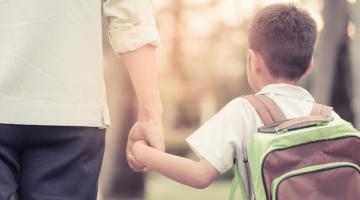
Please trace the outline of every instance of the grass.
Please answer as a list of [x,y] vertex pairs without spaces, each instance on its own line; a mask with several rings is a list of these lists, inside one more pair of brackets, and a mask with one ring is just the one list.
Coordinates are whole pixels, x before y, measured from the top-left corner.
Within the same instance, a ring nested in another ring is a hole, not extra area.
[[204,199],[209,200],[218,200],[227,199],[228,197],[231,186],[231,181],[222,179],[216,181],[205,189],[194,189],[190,187],[177,183],[171,180],[154,173],[149,173],[147,178],[145,199],[148,200],[200,200]]

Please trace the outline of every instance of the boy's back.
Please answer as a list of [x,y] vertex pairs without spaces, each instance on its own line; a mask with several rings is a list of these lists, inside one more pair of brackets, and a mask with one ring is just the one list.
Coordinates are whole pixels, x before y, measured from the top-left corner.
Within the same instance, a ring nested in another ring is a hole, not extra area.
[[[228,104],[218,113],[209,120],[187,139],[187,141],[193,150],[199,157],[208,161],[221,173],[228,171],[233,166],[233,158],[235,157],[240,161],[244,160],[245,149],[252,134],[257,132],[257,129],[263,125],[262,121],[250,103],[245,98],[236,98]],[[298,86],[286,84],[272,84],[264,87],[258,94],[263,94],[269,96],[279,107],[287,119],[309,116],[315,102],[311,94],[303,88]],[[243,162],[239,162],[240,172],[244,177],[247,177],[247,186],[250,194],[252,194],[248,186],[251,185],[250,180],[247,174],[248,172]],[[334,111],[333,118],[340,118]]]

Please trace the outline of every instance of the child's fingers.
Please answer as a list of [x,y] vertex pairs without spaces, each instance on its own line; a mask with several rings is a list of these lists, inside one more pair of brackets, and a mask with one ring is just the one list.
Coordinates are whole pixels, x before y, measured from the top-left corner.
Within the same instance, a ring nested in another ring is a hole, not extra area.
[[127,143],[126,154],[128,163],[131,169],[136,172],[142,172],[145,166],[138,162],[132,153],[132,147],[134,143],[135,142],[130,141]]
[[145,166],[140,163],[136,161],[135,157],[131,154],[129,154],[128,157],[129,164],[131,164],[131,166],[134,170],[138,172],[142,171]]
[[145,166],[138,162],[136,160],[132,154],[128,154],[128,161],[129,165],[133,171],[134,170],[136,172],[142,172],[144,170]]

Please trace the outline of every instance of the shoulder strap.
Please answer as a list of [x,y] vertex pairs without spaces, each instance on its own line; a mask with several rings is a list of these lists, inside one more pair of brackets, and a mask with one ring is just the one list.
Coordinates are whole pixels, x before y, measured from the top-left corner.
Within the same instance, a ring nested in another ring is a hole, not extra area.
[[233,165],[234,171],[234,177],[232,181],[232,184],[230,193],[229,200],[235,200],[235,197],[238,186],[239,186],[240,190],[241,199],[244,200],[248,200],[248,196],[246,188],[245,183],[240,173],[239,168],[238,162],[236,158],[234,161],[234,167]]
[[271,98],[264,95],[248,95],[243,97],[248,100],[250,104],[254,107],[257,113],[260,117],[262,121],[265,125],[270,124],[276,122],[282,121],[286,119],[284,115],[280,109]]
[[333,109],[332,107],[327,106],[320,104],[314,103],[311,113],[311,116],[320,116],[318,115],[329,117],[331,116]]

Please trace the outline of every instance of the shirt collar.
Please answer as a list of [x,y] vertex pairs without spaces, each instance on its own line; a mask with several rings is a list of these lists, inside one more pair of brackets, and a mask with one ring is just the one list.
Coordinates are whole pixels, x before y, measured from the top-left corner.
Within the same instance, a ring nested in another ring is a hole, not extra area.
[[292,98],[300,99],[301,100],[315,102],[314,98],[313,97],[308,91],[303,88],[299,86],[292,85],[283,83],[279,84],[271,84],[267,85],[260,90],[257,94],[271,94],[289,97]]

